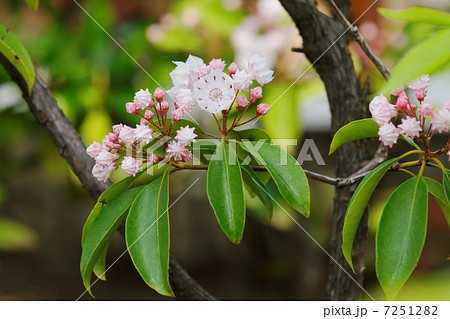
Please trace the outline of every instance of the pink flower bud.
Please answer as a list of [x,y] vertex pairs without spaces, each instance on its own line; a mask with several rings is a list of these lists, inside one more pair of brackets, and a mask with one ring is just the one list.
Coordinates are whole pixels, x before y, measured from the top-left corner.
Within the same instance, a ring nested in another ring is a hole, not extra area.
[[134,99],[134,103],[136,104],[137,108],[144,109],[150,105],[152,101],[152,96],[148,89],[144,90],[141,89],[141,90],[136,93]]
[[212,59],[208,65],[211,70],[214,70],[222,72],[224,69],[226,65],[226,64],[223,60],[219,59]]
[[423,101],[426,95],[427,91],[423,90],[416,90],[415,93],[415,95],[418,101]]
[[182,119],[183,119],[185,113],[183,109],[179,108],[175,110],[172,113],[172,117],[174,122],[177,122],[181,120]]
[[241,110],[248,106],[250,102],[248,100],[246,96],[242,95],[241,95],[236,98],[237,109],[240,110]]
[[228,68],[230,76],[231,76],[237,72],[238,68],[236,63],[234,62],[232,62],[229,66]]
[[185,162],[192,160],[193,156],[191,151],[186,149],[182,155],[181,156],[182,161],[186,161]]
[[101,152],[105,149],[101,144],[95,141],[86,149],[86,153],[91,157],[95,159],[96,159]]
[[165,94],[165,91],[158,87],[159,88],[156,88],[154,92],[154,96],[157,102],[161,102],[162,101]]
[[136,105],[135,103],[129,102],[130,103],[126,103],[126,109],[127,113],[134,114],[140,114],[140,110],[139,109]]
[[262,97],[262,87],[259,86],[255,88],[250,90],[251,94],[251,96],[249,100],[253,103],[254,102],[258,99]]
[[141,118],[140,123],[140,125],[148,126],[149,123],[147,119],[143,118]]
[[148,162],[154,164],[160,159],[155,155],[153,154],[149,154],[148,157]]
[[205,65],[206,64],[200,64],[198,65],[197,66],[197,74],[198,78],[200,78],[209,74],[211,70],[211,68],[210,67]]
[[167,112],[167,111],[169,108],[169,103],[166,101],[162,101],[161,104],[161,109],[163,113]]
[[409,100],[407,95],[403,90],[398,97],[396,104],[399,109],[401,110],[405,110],[407,107]]
[[94,165],[92,172],[93,176],[97,178],[97,180],[105,182],[107,181],[112,171],[116,169],[117,167],[115,163],[113,163],[108,166],[103,166],[97,163],[97,164]]
[[266,103],[262,103],[258,105],[257,108],[256,112],[258,115],[262,115],[267,114],[270,110],[270,106]]
[[379,140],[382,141],[385,146],[389,146],[391,148],[397,141],[400,134],[400,129],[396,128],[394,124],[390,122],[390,123],[383,124],[380,128],[378,132],[379,136]]
[[153,118],[154,114],[151,110],[146,110],[144,115],[145,119],[150,120]]
[[141,160],[137,160],[130,156],[126,156],[122,162],[121,165],[123,170],[126,174],[135,176],[136,174],[143,165],[143,163]]

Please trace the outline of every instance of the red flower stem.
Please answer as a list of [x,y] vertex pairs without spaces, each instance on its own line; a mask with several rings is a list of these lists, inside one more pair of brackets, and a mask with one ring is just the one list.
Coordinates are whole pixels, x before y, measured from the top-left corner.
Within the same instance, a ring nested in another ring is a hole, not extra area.
[[217,118],[214,113],[212,114],[217,124],[220,131],[222,131],[222,129],[219,123]]

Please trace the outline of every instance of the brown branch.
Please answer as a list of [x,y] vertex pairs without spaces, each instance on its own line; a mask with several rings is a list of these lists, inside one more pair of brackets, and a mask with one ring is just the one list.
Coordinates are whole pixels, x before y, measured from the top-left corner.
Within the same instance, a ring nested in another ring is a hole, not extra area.
[[[95,199],[112,184],[111,182],[105,183],[100,182],[90,173],[95,162],[85,152],[86,147],[81,138],[58,106],[50,91],[37,74],[34,86],[29,96],[27,85],[21,76],[2,54],[0,54],[0,61],[13,80],[21,89],[24,97],[31,111],[38,121],[46,130],[48,134],[58,149],[61,156],[65,159],[88,193]],[[195,281],[189,275],[179,263],[171,256],[170,261],[169,276],[170,282],[177,299],[182,300],[214,300],[216,299]],[[123,227],[118,229],[123,236]]]
[[330,5],[333,12],[336,17],[339,21],[346,29],[360,46],[361,48],[366,54],[372,62],[377,68],[386,80],[389,80],[390,75],[390,71],[377,55],[373,51],[367,42],[362,34],[360,33],[359,28],[351,23],[342,12],[335,2],[334,0],[327,0]]

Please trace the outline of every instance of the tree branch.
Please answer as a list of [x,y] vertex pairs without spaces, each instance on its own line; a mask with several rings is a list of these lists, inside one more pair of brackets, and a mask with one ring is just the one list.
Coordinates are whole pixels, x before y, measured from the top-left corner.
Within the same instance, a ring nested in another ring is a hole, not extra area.
[[[93,159],[86,154],[84,143],[81,138],[58,106],[50,91],[37,74],[34,86],[29,96],[27,85],[21,76],[17,71],[1,53],[0,55],[0,62],[4,67],[13,80],[22,90],[23,96],[31,111],[38,121],[46,130],[48,134],[58,149],[61,156],[65,159],[88,193],[96,200],[112,183],[100,183],[91,173],[94,163]],[[172,256],[170,260],[169,277],[172,287],[177,299],[182,300],[214,300],[216,299],[195,281]],[[123,236],[123,228],[118,228]]]
[[372,62],[377,68],[386,80],[389,80],[390,75],[390,71],[377,55],[373,51],[361,33],[360,34],[359,28],[351,23],[342,12],[335,2],[334,0],[327,0],[330,5],[333,12],[336,17],[340,22],[352,36],[369,58]]

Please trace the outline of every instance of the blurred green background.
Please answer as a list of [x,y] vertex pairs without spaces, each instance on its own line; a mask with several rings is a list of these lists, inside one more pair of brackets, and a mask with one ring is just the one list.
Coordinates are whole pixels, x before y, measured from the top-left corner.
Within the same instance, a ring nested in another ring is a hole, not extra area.
[[[169,73],[175,66],[171,61],[185,61],[189,54],[197,55],[207,62],[213,58],[223,58],[228,64],[235,60],[241,66],[254,53],[264,56],[275,71],[275,80],[264,88],[264,102],[272,105],[272,111],[258,123],[275,138],[297,139],[298,143],[289,150],[297,156],[304,138],[312,138],[318,146],[326,165],[317,165],[314,161],[303,163],[303,167],[332,176],[334,172],[333,157],[326,156],[331,138],[328,104],[322,83],[303,55],[292,52],[290,48],[302,46],[297,29],[276,0],[180,0],[164,1],[90,0],[79,2],[111,36],[113,40],[72,0],[41,0],[39,9],[35,14],[20,0],[2,0],[0,4],[0,23],[6,25],[23,41],[40,75],[48,85],[60,106],[88,145],[94,140],[101,141],[112,125],[121,122],[134,126],[135,118],[125,112],[125,103],[132,100],[134,92],[142,88],[171,87]],[[74,300],[84,291],[79,273],[81,228],[93,204],[52,143],[27,108],[18,90],[0,67],[0,300]],[[195,279],[219,299],[258,300],[323,300],[329,259],[292,221],[281,209],[276,209],[271,225],[264,219],[264,206],[248,196],[248,220],[242,244],[236,248],[221,232],[205,196],[205,173],[182,172],[171,177],[171,195],[173,200],[198,176],[201,181],[171,211],[171,251]],[[450,300],[449,231],[437,204],[431,199],[427,241],[418,267],[398,298],[417,300]],[[412,47],[437,28],[424,24],[410,24],[387,20],[376,11],[376,7],[401,8],[424,4],[443,10],[450,10],[448,1],[380,1],[358,21],[360,29],[376,52],[391,67]],[[97,283],[93,290],[98,300],[163,299],[141,281],[129,258],[126,254],[107,274],[108,281]],[[311,218],[306,220],[298,215],[297,219],[326,249],[330,238],[334,189],[311,180],[312,196]],[[383,183],[371,206],[370,231],[367,261],[366,285],[376,299],[385,300],[374,275],[374,236],[383,203],[402,178],[401,174],[392,174]],[[384,81],[356,44],[350,46],[358,74],[363,82],[368,75],[373,93],[381,88]],[[450,83],[448,67],[431,79],[430,94],[441,100],[450,97],[441,83]],[[115,234],[107,261],[111,263],[126,249],[122,239]],[[353,1],[352,19],[358,18],[372,2]],[[214,123],[200,117],[204,126],[214,129]],[[325,4],[319,1],[321,11],[328,13]],[[121,45],[135,60],[131,59],[114,41]],[[124,175],[116,174],[112,180],[119,180]]]

